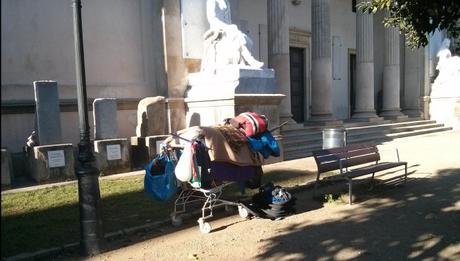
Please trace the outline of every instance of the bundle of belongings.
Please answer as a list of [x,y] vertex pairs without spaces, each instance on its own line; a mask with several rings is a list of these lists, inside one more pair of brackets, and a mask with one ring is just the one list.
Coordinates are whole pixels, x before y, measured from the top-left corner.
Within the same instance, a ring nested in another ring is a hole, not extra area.
[[288,191],[280,186],[276,186],[272,183],[267,183],[259,188],[259,193],[255,194],[252,198],[252,202],[240,202],[253,215],[258,217],[267,218],[274,220],[278,220],[296,212],[295,206],[296,198],[291,195]]
[[178,132],[176,138],[173,136],[164,142],[171,145],[180,144],[184,147],[175,168],[175,174],[178,180],[191,183],[193,187],[209,188],[215,185],[215,182],[232,181],[240,183],[240,187],[244,193],[244,188],[256,188],[260,187],[263,160],[271,156],[280,156],[280,149],[277,142],[268,129],[268,121],[266,117],[253,112],[247,112],[241,114],[234,118],[225,120],[224,124],[210,127],[206,127],[196,126],[185,129]]

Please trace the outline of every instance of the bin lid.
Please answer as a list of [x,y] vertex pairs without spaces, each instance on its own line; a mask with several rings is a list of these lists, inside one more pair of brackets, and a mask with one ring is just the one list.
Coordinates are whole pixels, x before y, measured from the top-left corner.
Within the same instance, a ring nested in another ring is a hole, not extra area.
[[323,131],[332,132],[346,131],[346,128],[338,127],[340,128],[327,128],[323,129]]

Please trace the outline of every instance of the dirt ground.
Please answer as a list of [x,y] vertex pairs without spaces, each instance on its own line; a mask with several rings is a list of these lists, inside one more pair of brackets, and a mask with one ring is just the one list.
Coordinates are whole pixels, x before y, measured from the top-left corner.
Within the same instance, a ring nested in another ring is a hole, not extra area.
[[[399,139],[380,146],[383,156],[395,157],[393,148],[398,147],[401,159],[408,162],[410,175],[407,184],[403,185],[392,182],[372,188],[363,184],[356,189],[356,202],[351,206],[340,202],[324,203],[312,200],[312,189],[306,189],[295,193],[297,199],[297,213],[279,221],[255,218],[246,220],[239,217],[237,213],[230,214],[223,211],[210,221],[213,230],[208,234],[200,233],[195,218],[189,218],[182,227],[165,226],[149,232],[132,236],[124,240],[110,243],[112,250],[87,259],[96,261],[109,260],[319,260],[323,261],[332,260],[460,260],[460,131],[452,131],[447,133],[426,135],[422,137]],[[305,170],[305,166],[311,167],[311,158],[288,162],[284,162],[274,167],[288,166]],[[346,187],[344,183],[332,187]],[[68,258],[73,261],[81,258]]]

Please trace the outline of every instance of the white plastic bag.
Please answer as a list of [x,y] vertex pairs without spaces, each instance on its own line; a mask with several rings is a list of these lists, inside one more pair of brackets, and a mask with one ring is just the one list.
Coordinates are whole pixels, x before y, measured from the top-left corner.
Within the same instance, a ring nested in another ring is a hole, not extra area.
[[187,182],[191,180],[192,176],[192,170],[191,159],[192,161],[191,145],[190,143],[186,143],[175,169],[175,174],[177,179],[183,182]]

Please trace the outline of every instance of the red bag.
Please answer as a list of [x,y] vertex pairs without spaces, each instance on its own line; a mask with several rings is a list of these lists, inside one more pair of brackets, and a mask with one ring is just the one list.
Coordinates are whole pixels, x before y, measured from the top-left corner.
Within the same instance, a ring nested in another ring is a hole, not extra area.
[[242,113],[233,119],[238,125],[238,128],[243,129],[247,137],[251,137],[263,132],[267,131],[268,125],[268,120],[264,115],[260,115],[256,113],[252,112],[244,112],[246,113]]

